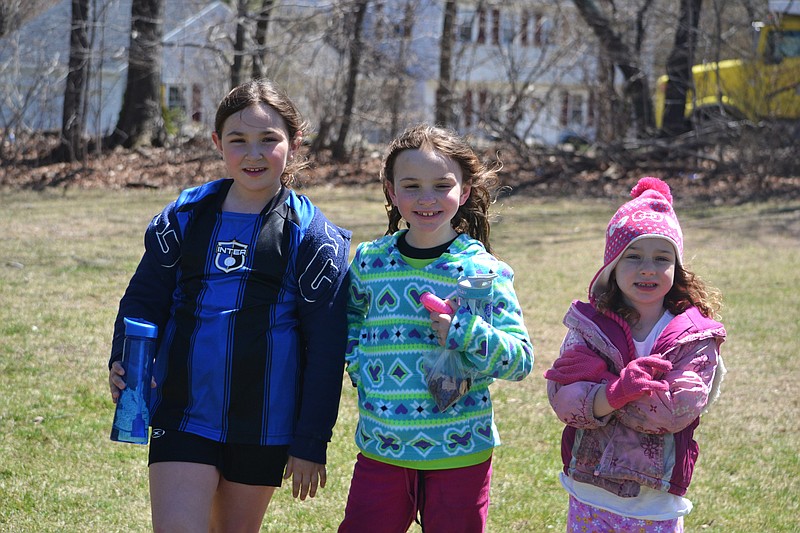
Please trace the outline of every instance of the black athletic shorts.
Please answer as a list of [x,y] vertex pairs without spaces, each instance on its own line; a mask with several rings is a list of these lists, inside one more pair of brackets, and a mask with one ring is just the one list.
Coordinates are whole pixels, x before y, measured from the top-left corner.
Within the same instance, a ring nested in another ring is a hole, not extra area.
[[149,450],[149,464],[161,462],[189,462],[216,466],[225,479],[232,482],[253,485],[280,487],[288,457],[288,446],[266,446],[223,443],[201,437],[191,433],[153,428]]

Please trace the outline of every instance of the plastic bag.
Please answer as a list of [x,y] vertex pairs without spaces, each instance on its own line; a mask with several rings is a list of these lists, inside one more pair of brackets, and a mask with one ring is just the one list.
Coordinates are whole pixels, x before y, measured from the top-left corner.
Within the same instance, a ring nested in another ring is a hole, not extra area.
[[427,386],[439,410],[443,412],[453,405],[469,391],[472,383],[472,374],[465,366],[460,352],[440,347],[430,351],[423,362]]

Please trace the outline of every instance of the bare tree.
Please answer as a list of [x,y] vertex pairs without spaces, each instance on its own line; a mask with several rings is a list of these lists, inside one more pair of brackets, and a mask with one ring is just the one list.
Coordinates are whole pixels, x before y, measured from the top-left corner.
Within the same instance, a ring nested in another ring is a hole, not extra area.
[[436,95],[435,122],[442,125],[454,126],[452,84],[452,58],[454,38],[454,28],[457,9],[457,0],[446,0],[445,5],[440,46],[439,84],[437,88]]
[[389,85],[390,85],[388,106],[390,111],[390,118],[388,136],[393,139],[401,130],[400,119],[405,103],[408,86],[408,75],[407,71],[410,60],[409,53],[414,23],[414,3],[410,1],[405,3],[402,24],[402,31],[394,63],[394,73],[390,74]]
[[252,75],[254,79],[263,78],[266,73],[264,66],[264,56],[266,49],[266,38],[271,16],[271,12],[274,6],[274,0],[262,0],[261,8],[256,18],[256,24],[255,45],[253,54]]
[[132,2],[131,17],[131,30],[126,87],[120,114],[115,130],[106,140],[106,146],[113,147],[121,145],[127,148],[152,145],[163,145],[166,134],[162,118],[161,101],[161,72],[164,0],[136,0]]
[[625,87],[624,92],[631,102],[637,134],[644,136],[654,128],[654,121],[652,101],[649,88],[648,78],[641,66],[637,55],[630,48],[620,34],[615,31],[611,21],[593,0],[572,0],[584,21],[592,30],[608,58],[621,72],[625,81]]
[[690,127],[684,116],[687,92],[691,85],[691,75],[697,41],[702,0],[680,0],[680,13],[672,50],[667,60],[666,67],[668,78],[665,95],[664,115],[662,129],[668,137],[687,132]]
[[355,15],[352,22],[349,44],[349,57],[348,74],[345,89],[345,101],[338,136],[331,147],[332,157],[340,162],[346,158],[346,140],[351,125],[356,93],[362,48],[361,36],[365,17],[369,2],[368,0],[356,0],[354,3]]
[[47,0],[3,0],[0,4],[0,37],[5,36],[16,28],[22,22],[41,11],[42,7],[47,7]]
[[233,62],[231,68],[231,88],[236,87],[242,83],[242,74],[246,42],[246,23],[249,18],[248,9],[248,0],[237,0],[236,30],[235,34]]
[[61,142],[53,156],[59,161],[74,161],[84,158],[86,151],[86,144],[84,140],[84,132],[86,124],[86,104],[91,50],[88,27],[89,21],[89,0],[71,0],[71,11],[70,51],[63,106],[61,134]]

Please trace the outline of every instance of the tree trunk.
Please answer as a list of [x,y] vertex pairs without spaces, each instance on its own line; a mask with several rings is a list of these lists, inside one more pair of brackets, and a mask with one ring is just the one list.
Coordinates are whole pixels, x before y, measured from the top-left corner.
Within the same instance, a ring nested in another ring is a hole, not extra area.
[[231,90],[242,83],[242,76],[245,42],[245,22],[248,17],[248,0],[238,0],[237,5],[237,9],[236,30],[235,35],[233,63],[231,69]]
[[369,2],[368,0],[357,0],[355,17],[353,22],[352,35],[349,45],[349,53],[350,57],[346,87],[346,97],[338,137],[332,147],[332,156],[335,160],[342,161],[346,159],[346,140],[351,124],[358,78],[362,48],[361,35],[363,23]]
[[161,102],[161,72],[164,0],[134,0],[132,4],[131,17],[131,34],[126,87],[119,119],[114,132],[107,140],[107,145],[112,148],[121,145],[127,148],[143,146],[162,146],[166,135],[162,117]]
[[619,137],[619,131],[616,124],[620,121],[618,95],[613,83],[614,73],[614,66],[604,51],[598,51],[598,74],[596,114],[595,120],[596,128],[596,140],[607,144]]
[[439,84],[436,91],[435,122],[440,125],[455,127],[452,103],[452,52],[454,40],[454,34],[453,30],[455,22],[457,8],[455,0],[447,0],[445,4],[445,8],[440,46]]
[[389,111],[389,126],[388,137],[392,139],[403,129],[401,117],[406,105],[408,82],[409,52],[415,19],[414,6],[411,0],[406,0],[402,25],[402,34],[393,67],[390,71],[385,81],[385,94],[389,95],[387,104]]
[[274,0],[262,0],[262,7],[258,15],[257,19],[255,39],[255,49],[253,56],[252,75],[254,79],[263,78],[266,74],[264,67],[264,56],[266,52],[266,37],[271,15],[271,11],[274,5]]
[[685,109],[688,90],[692,82],[692,66],[697,42],[700,13],[702,0],[681,0],[679,20],[675,35],[674,44],[666,63],[666,68],[668,80],[665,92],[665,102],[662,129],[663,133],[668,136],[674,136],[687,132],[690,128],[690,122],[685,119]]
[[89,0],[71,0],[71,19],[69,69],[66,80],[63,105],[61,135],[61,142],[54,155],[55,159],[61,161],[74,161],[82,159],[86,153],[86,144],[83,138],[86,122],[86,101],[90,63],[89,20]]
[[592,0],[572,0],[585,22],[592,29],[600,44],[605,50],[611,60],[621,72],[625,80],[625,93],[631,102],[638,136],[644,136],[654,128],[653,106],[646,74],[641,69],[637,58],[629,49],[620,36],[613,31],[611,23],[605,15]]

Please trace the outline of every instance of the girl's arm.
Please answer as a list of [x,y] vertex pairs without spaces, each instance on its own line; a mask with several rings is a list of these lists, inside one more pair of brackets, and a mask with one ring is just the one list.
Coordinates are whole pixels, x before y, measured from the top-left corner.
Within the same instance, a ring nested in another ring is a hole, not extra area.
[[326,450],[337,418],[342,381],[347,330],[345,314],[350,232],[331,224],[318,209],[300,245],[297,256],[298,274],[298,315],[304,353],[300,354],[302,377],[301,396],[294,438],[289,450],[289,455],[319,464],[326,463]]
[[177,220],[174,214],[174,204],[170,204],[158,215],[154,217],[145,232],[144,241],[145,251],[120,303],[118,313],[115,321],[109,370],[114,362],[122,359],[123,345],[125,331],[123,317],[141,318],[157,325],[160,332],[164,331],[170,312],[173,296],[177,283],[177,270],[179,262],[181,245]]
[[513,287],[513,271],[507,266],[503,266],[493,284],[493,310],[491,324],[478,315],[473,315],[464,309],[459,309],[453,317],[445,347],[464,353],[467,360],[480,374],[494,378],[518,381],[523,379],[531,372],[534,358],[533,347],[524,323],[522,311]]
[[[601,379],[606,379],[612,375],[608,370],[603,371],[599,366],[591,372],[587,372],[584,368],[579,368],[574,365],[569,365],[578,379],[547,380],[548,399],[554,411],[560,420],[566,424],[581,429],[592,429],[606,425],[611,419],[610,415],[614,410],[607,403],[605,395],[605,384],[600,383]],[[581,335],[573,329],[569,329],[561,346],[559,359],[571,359],[580,355],[586,356],[590,353],[594,353]]]
[[669,385],[669,391],[652,393],[628,404],[616,412],[615,416],[625,425],[641,432],[658,434],[675,433],[685,428],[701,415],[708,403],[713,380],[718,367],[720,341],[716,338],[710,338],[679,347],[674,355],[669,353],[666,358],[672,361],[673,369],[662,377]]

